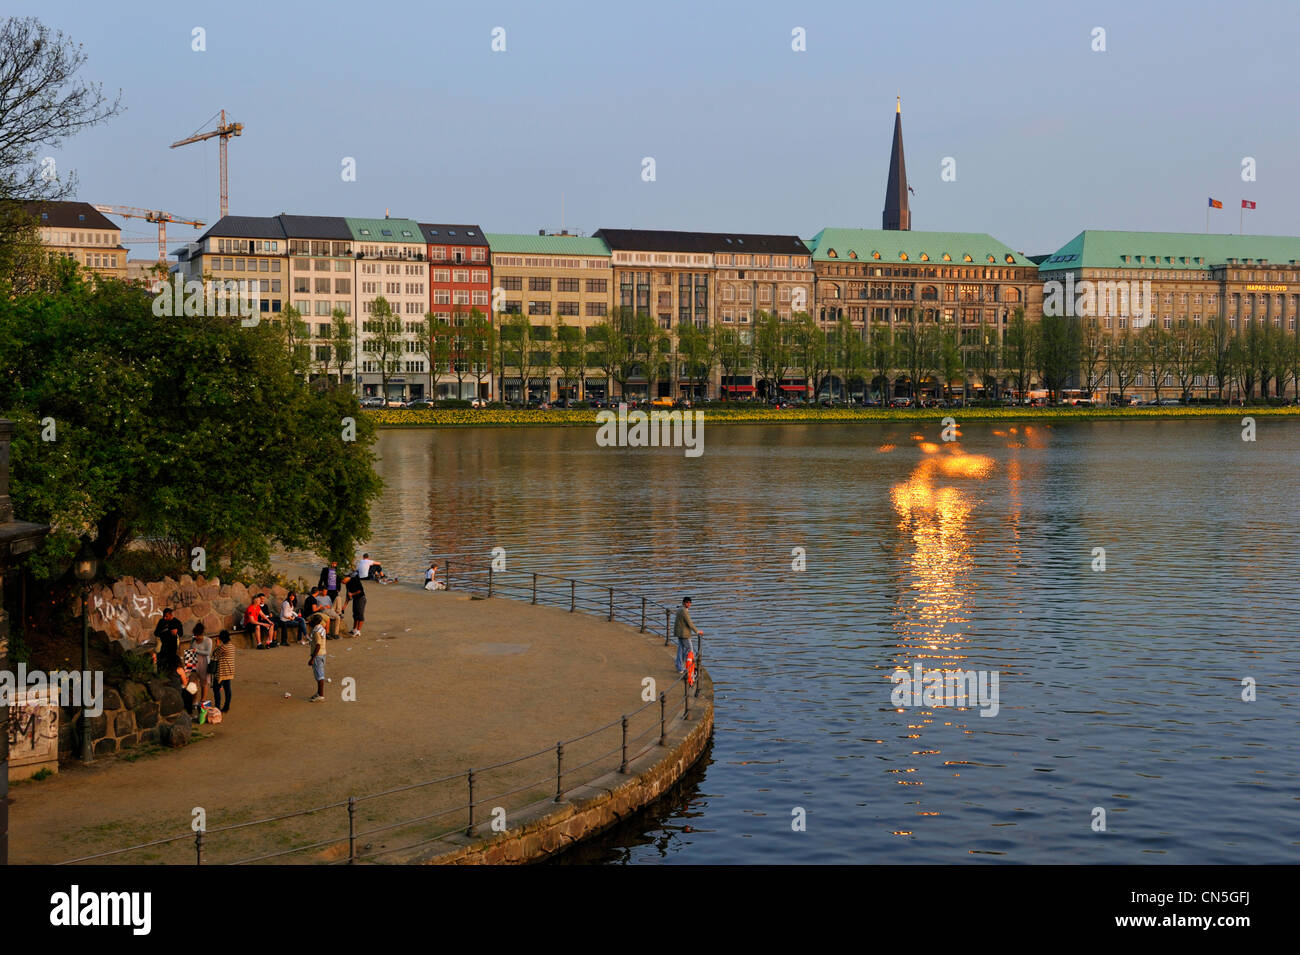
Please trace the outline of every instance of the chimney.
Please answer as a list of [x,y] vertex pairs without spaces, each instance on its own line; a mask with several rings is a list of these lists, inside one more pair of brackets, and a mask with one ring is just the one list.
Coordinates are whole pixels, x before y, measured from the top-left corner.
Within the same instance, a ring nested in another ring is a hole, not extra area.
[[538,231],[538,235],[540,236],[544,236],[547,234],[546,233],[545,229],[539,229]]

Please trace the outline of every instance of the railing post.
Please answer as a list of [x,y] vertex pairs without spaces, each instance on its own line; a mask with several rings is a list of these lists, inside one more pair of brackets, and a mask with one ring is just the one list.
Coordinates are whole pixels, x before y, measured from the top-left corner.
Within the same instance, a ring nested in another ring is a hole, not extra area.
[[444,576],[445,588],[448,592],[452,589],[452,585],[450,569],[450,560],[448,557],[444,562]]
[[641,617],[640,632],[644,634],[646,627],[646,621],[647,599],[644,595],[641,599]]
[[487,595],[490,599],[493,595],[494,572],[492,565],[489,563],[488,572],[488,593]]
[[620,772],[624,774],[628,772],[627,738],[628,734],[628,717],[624,715],[621,722],[622,728],[622,759],[620,768]]
[[532,597],[531,601],[534,606],[537,602],[537,574],[535,571],[532,575]]
[[611,586],[609,589],[609,603],[608,620],[613,622],[614,616],[614,590]]
[[203,863],[203,843],[204,829],[199,829],[196,833],[195,841],[196,847],[196,865],[201,866]]
[[665,607],[665,646],[670,645],[671,623],[671,610]]
[[354,864],[356,856],[355,841],[355,796],[349,796],[347,805],[349,832],[349,847],[348,858],[349,864]]
[[660,746],[666,746],[666,694],[663,690],[659,692],[659,700],[661,707],[661,735],[659,743]]
[[474,791],[475,773],[471,768],[468,772],[469,802],[469,817],[466,832],[466,836],[472,836],[474,828]]
[[556,783],[556,791],[555,802],[562,802],[562,778],[563,756],[564,749],[562,742],[557,742],[556,747],[557,768]]
[[576,585],[574,580],[570,578],[571,605],[570,608],[570,613],[575,612],[576,606]]
[[689,686],[686,679],[685,675],[683,675],[682,679],[684,695],[684,711],[683,720],[689,720],[690,716],[689,712],[690,700]]

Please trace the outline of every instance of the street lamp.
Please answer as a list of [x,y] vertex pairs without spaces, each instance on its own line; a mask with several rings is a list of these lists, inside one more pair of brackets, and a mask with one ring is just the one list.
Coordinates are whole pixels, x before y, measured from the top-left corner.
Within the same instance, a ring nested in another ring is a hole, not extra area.
[[[81,671],[83,680],[87,679],[88,669],[88,605],[91,581],[98,575],[99,561],[93,549],[89,535],[84,533],[81,538],[81,546],[73,562],[73,572],[76,579],[82,583],[82,620],[83,626]],[[86,765],[92,761],[91,746],[85,712],[85,691],[81,696],[80,730],[81,736],[81,759]]]

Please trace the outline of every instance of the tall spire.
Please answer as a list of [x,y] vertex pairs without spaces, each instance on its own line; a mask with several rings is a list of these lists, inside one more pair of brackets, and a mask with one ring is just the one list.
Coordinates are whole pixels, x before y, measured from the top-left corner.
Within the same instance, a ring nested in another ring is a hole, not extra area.
[[882,216],[882,230],[910,231],[910,211],[908,203],[908,188],[905,167],[901,126],[901,94],[897,102],[889,169],[884,208]]

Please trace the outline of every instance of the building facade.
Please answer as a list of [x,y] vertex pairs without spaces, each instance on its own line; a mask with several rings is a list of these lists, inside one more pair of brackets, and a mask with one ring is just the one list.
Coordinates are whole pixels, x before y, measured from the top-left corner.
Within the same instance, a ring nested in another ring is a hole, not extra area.
[[286,260],[287,245],[282,224],[274,217],[226,216],[211,227],[196,240],[178,250],[176,271],[184,281],[238,282],[257,298],[260,318],[279,321],[284,306],[289,300]]
[[[363,396],[380,396],[392,400],[414,400],[431,394],[433,382],[430,355],[431,344],[425,321],[430,305],[427,245],[421,228],[414,220],[393,218],[371,219],[346,217],[355,256],[355,316],[359,327],[358,342],[359,382]],[[383,297],[391,308],[390,328],[385,336],[372,316],[376,299]],[[384,337],[389,340],[388,354],[383,354]],[[387,377],[387,394],[382,392]]]
[[[305,326],[305,341],[313,380],[323,378],[346,384],[354,383],[357,340],[355,318],[355,271],[354,242],[346,221],[343,217],[309,216],[281,214],[275,218],[285,236],[290,300]],[[336,338],[345,343],[342,351]]]
[[[480,226],[469,224],[443,224],[421,223],[420,228],[425,239],[429,266],[429,311],[440,326],[464,329],[475,311],[486,319],[490,316],[492,280],[490,246]],[[450,398],[487,397],[477,375],[486,373],[486,369],[468,345],[466,336],[454,333],[448,338],[449,346],[438,357],[441,367],[434,370],[435,397]]]
[[[556,353],[562,326],[581,328],[584,337],[588,329],[610,317],[612,301],[611,251],[602,238],[550,233],[535,234],[488,233],[497,310],[492,316],[498,330],[524,316],[540,352]],[[566,371],[553,362],[547,372],[530,373],[525,383],[517,368],[497,368],[498,400],[519,401],[527,394],[533,402],[558,398],[593,399],[606,397],[607,383],[604,376],[591,367]]]
[[[866,342],[880,330],[887,333],[914,319],[955,330],[968,369],[979,367],[975,352],[982,348],[1002,348],[1009,323],[1020,308],[1029,322],[1040,318],[1042,301],[1038,269],[1032,261],[987,234],[891,230],[836,229],[828,227],[808,241],[816,274],[815,316],[828,333],[845,317]],[[972,381],[972,390],[978,395],[983,386]]]
[[[1266,328],[1294,342],[1300,326],[1300,237],[1086,230],[1042,260],[1039,269],[1046,293],[1045,312],[1072,315],[1095,326],[1112,342],[1154,326],[1164,332],[1212,328],[1220,319],[1228,336],[1244,335]],[[1136,368],[1123,391],[1150,399],[1156,390],[1151,368]],[[1219,382],[1207,367],[1193,377],[1192,390],[1217,394]],[[1106,370],[1102,376],[1099,392],[1116,395],[1121,372]],[[1156,369],[1164,395],[1182,389],[1176,372],[1161,375]]]
[[55,255],[75,260],[85,269],[99,275],[125,280],[127,276],[127,250],[121,240],[121,229],[89,203],[70,201],[29,202],[25,208],[36,220],[39,240]]

